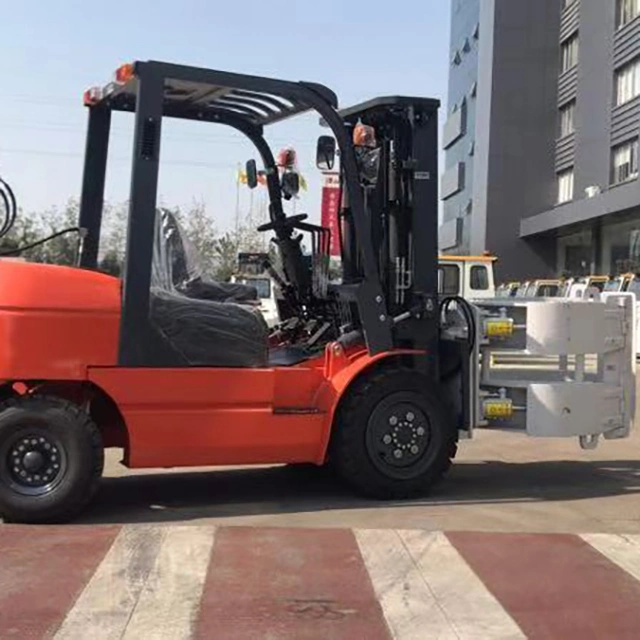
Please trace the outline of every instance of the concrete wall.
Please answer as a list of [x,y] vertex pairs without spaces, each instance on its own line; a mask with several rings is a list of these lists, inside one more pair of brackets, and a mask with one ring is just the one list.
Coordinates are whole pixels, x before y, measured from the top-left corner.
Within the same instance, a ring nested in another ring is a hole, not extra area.
[[[488,163],[486,169],[477,169],[478,174],[487,172],[485,184],[479,183],[474,190],[476,197],[471,251],[489,250],[499,256],[498,276],[512,278],[527,277],[533,274],[547,275],[555,268],[554,242],[530,243],[520,239],[520,220],[553,206],[556,196],[556,183],[554,163],[557,120],[557,81],[559,50],[559,0],[490,0],[481,6],[481,25],[493,22],[491,87],[489,92],[481,81],[479,85],[479,112],[490,115],[487,140],[481,139],[482,153],[475,161]],[[481,195],[482,189],[487,189],[484,204]]]
[[[445,175],[458,175],[457,170],[451,173],[451,169],[460,164],[464,166],[462,173],[464,180],[461,189],[445,198],[444,191],[443,218],[444,227],[441,233],[441,249],[449,251],[455,248],[451,245],[459,245],[454,249],[461,254],[469,251],[468,234],[465,242],[463,238],[465,227],[456,220],[461,217],[468,219],[470,204],[472,200],[472,187],[474,180],[474,151],[476,99],[472,93],[477,80],[478,64],[478,53],[482,35],[477,29],[479,25],[480,4],[481,0],[452,0],[451,8],[452,12],[450,48],[450,71],[447,109],[445,119],[445,134],[449,129],[452,133],[461,125],[463,135],[457,136],[450,145],[446,135],[442,143],[446,146]],[[460,60],[458,65],[452,61],[457,53]]]

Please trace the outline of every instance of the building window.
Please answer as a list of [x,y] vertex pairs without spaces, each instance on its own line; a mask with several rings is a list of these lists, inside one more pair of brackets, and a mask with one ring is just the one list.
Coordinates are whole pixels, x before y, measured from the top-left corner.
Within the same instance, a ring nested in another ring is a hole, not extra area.
[[568,202],[573,199],[574,189],[574,169],[572,168],[558,174],[558,197],[557,202],[560,204]]
[[616,105],[619,106],[637,97],[640,93],[640,57],[626,65],[616,71],[615,79],[616,95]]
[[562,57],[561,66],[562,73],[563,73],[574,67],[578,64],[579,48],[579,38],[577,33],[561,44]]
[[560,108],[560,139],[569,135],[575,132],[575,122],[576,102],[575,100]]
[[640,0],[617,0],[616,5],[616,23],[618,28],[622,27],[630,22],[640,15]]
[[612,152],[612,184],[618,184],[638,177],[638,139],[625,143],[614,148]]

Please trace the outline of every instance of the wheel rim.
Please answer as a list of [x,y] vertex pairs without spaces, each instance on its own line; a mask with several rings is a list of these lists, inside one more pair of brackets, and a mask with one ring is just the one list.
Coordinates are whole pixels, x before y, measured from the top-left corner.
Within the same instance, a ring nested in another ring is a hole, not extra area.
[[53,491],[62,481],[66,474],[67,466],[67,459],[66,452],[60,441],[47,430],[38,428],[26,428],[7,441],[0,451],[0,474],[4,482],[17,493],[28,496],[39,496]]
[[417,394],[409,393],[396,393],[387,397],[377,405],[369,417],[366,433],[366,444],[368,453],[375,467],[387,476],[399,479],[410,479],[419,475],[431,464],[433,456],[434,435],[428,416],[416,399]]

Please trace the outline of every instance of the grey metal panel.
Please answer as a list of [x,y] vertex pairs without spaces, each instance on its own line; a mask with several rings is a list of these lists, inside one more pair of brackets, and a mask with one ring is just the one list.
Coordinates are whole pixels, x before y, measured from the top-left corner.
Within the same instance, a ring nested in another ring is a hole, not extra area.
[[631,209],[640,205],[640,183],[638,179],[624,184],[613,187],[599,195],[592,198],[576,200],[561,206],[555,207],[537,215],[520,220],[520,237],[524,238],[555,230],[568,225],[589,221],[611,214]]
[[613,41],[615,30],[615,19],[614,2],[598,0],[581,0],[581,23],[580,27],[581,41],[577,98],[576,125],[575,174],[574,191],[576,198],[582,198],[587,188],[594,186],[606,191],[610,181],[610,160],[611,116],[613,105]]
[[575,159],[575,134],[571,134],[556,141],[556,147],[555,170],[558,172],[569,168],[574,165]]
[[615,146],[630,139],[638,136],[640,128],[640,97],[634,98],[634,100],[615,108],[612,113],[611,130],[611,147]]
[[558,83],[558,105],[562,106],[568,102],[576,98],[578,81],[578,68],[577,66],[562,74],[559,78]]
[[439,228],[439,246],[441,250],[448,250],[457,248],[460,243],[461,238],[462,222],[463,222],[461,218],[457,218],[442,224]]
[[465,122],[464,112],[467,107],[457,108],[457,111],[451,115],[445,124],[443,130],[443,149],[448,149],[450,146],[464,135],[464,126]]
[[560,36],[560,41],[562,42],[572,35],[579,28],[580,18],[580,1],[577,1],[561,13]]
[[617,68],[640,56],[640,16],[631,22],[623,27],[617,30],[614,37],[614,66]]
[[441,199],[446,200],[464,188],[464,162],[459,162],[444,173],[441,182]]

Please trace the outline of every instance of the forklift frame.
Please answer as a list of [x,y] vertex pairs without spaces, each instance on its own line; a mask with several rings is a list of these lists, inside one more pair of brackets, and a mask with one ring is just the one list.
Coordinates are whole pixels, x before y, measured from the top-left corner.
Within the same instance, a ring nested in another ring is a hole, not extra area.
[[272,153],[263,136],[263,126],[314,108],[331,129],[338,143],[344,182],[348,192],[363,268],[363,279],[356,289],[356,298],[368,349],[372,355],[391,350],[394,345],[392,333],[393,319],[389,317],[371,237],[371,224],[366,215],[363,194],[359,185],[356,158],[348,131],[337,111],[337,99],[334,93],[322,85],[304,82],[291,82],[159,62],[150,61],[124,65],[116,73],[116,81],[103,88],[92,89],[85,93],[85,104],[90,108],[81,199],[80,224],[87,232],[80,263],[83,268],[96,269],[100,238],[111,116],[112,111],[135,112],[136,117],[124,278],[118,364],[125,367],[154,367],[156,349],[149,314],[153,242],[156,211],[162,118],[168,117],[224,124],[241,131],[255,143],[267,170],[271,221],[284,220],[278,180]]

